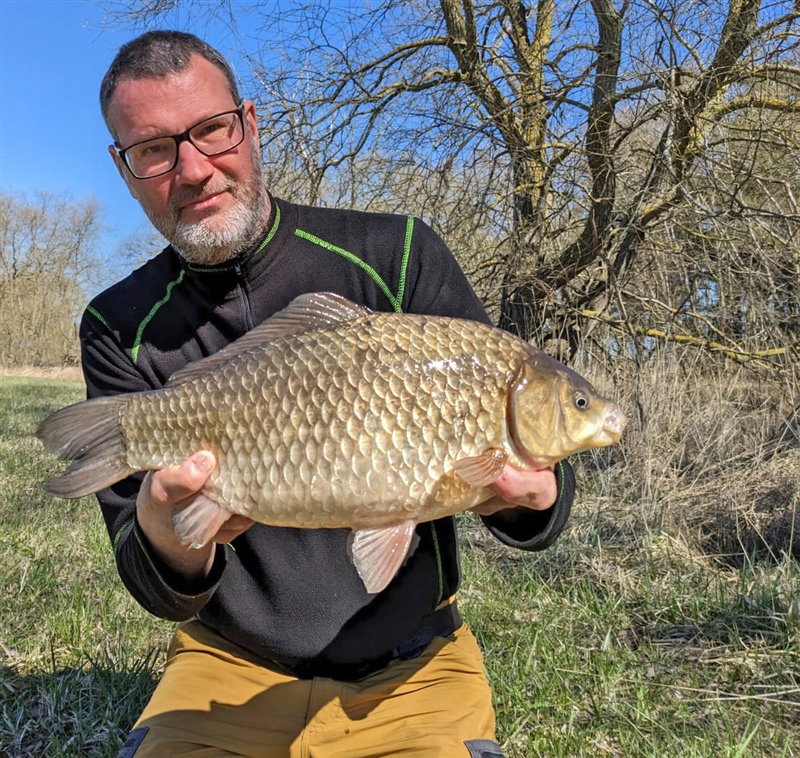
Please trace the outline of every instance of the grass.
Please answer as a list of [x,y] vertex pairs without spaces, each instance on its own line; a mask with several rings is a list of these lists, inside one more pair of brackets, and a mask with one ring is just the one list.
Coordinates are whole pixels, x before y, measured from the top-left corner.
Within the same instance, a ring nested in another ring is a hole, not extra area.
[[109,540],[94,498],[58,502],[43,491],[40,482],[60,465],[45,454],[32,434],[39,420],[52,410],[82,398],[82,383],[62,380],[0,377],[0,619],[0,756],[116,756],[128,730],[152,690],[170,625],[148,617],[127,595],[117,577]]
[[614,548],[586,544],[571,534],[550,552],[535,556],[517,556],[494,546],[465,552],[467,585],[463,606],[483,646],[496,694],[502,732],[510,756],[793,756],[800,736],[800,667],[797,612],[792,600],[800,587],[797,568],[790,559],[769,569],[751,567],[733,572],[696,555],[682,541],[662,535],[644,538],[640,543]]
[[[598,756],[794,756],[800,754],[800,576],[797,563],[785,553],[740,555],[734,565],[702,551],[704,540],[676,527],[674,519],[649,519],[618,518],[611,504],[614,493],[624,492],[632,504],[634,486],[606,462],[590,459],[579,467],[581,497],[566,535],[549,551],[530,555],[499,546],[470,516],[461,519],[464,575],[460,606],[483,646],[497,704],[499,735],[510,758]],[[109,541],[94,499],[59,502],[45,494],[39,483],[60,465],[44,454],[31,432],[46,413],[83,397],[80,382],[25,377],[0,377],[0,752],[0,756],[114,756],[157,679],[171,625],[151,618],[130,599],[116,576]],[[658,501],[665,500],[664,485],[651,481],[645,489]],[[650,515],[652,501],[641,507]]]

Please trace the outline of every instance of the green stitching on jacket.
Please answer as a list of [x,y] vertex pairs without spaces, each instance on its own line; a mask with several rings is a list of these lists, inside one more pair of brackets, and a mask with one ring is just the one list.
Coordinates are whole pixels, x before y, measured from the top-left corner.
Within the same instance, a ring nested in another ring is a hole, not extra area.
[[145,557],[154,576],[158,579],[162,586],[166,588],[168,592],[182,599],[193,599],[201,596],[206,593],[194,594],[188,594],[180,592],[171,587],[153,561],[151,554],[151,550],[145,543],[135,520],[134,521],[132,531],[139,549]]
[[442,562],[438,536],[434,522],[429,522],[432,536],[436,559],[438,574],[439,589],[438,598],[435,604],[436,607],[442,602],[444,593],[443,567]]
[[115,555],[116,555],[121,537],[123,532],[128,526],[132,526],[134,520],[132,516],[129,520],[125,521],[118,531],[114,538],[113,543],[113,551]]
[[400,281],[397,294],[397,301],[400,307],[396,310],[401,310],[402,306],[407,270],[408,261],[410,256],[410,250],[414,226],[414,218],[408,215],[407,219],[406,232],[403,250],[403,255],[401,263],[401,268]]
[[111,328],[105,318],[90,304],[86,308],[87,312],[94,316],[98,320],[108,329],[110,330]]
[[273,238],[279,227],[281,216],[280,207],[275,203],[275,208],[276,212],[273,224],[267,236],[264,240],[254,252],[254,255],[262,251],[271,240]]
[[295,235],[343,257],[360,268],[374,281],[390,302],[395,312],[402,313],[402,304],[414,223],[413,217],[409,216],[407,220],[401,265],[401,271],[397,294],[393,294],[389,287],[377,271],[359,257],[348,251],[300,229],[295,229]]
[[186,272],[182,269],[179,275],[174,281],[168,283],[164,297],[155,303],[149,312],[142,321],[139,326],[133,346],[131,350],[131,357],[134,365],[137,363],[138,353],[141,343],[144,330],[160,308],[169,301],[173,288],[177,285],[181,283]]

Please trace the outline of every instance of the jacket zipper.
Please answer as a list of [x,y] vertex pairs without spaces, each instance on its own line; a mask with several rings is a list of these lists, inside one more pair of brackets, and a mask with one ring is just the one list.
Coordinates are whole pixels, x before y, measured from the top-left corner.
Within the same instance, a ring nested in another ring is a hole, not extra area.
[[238,279],[237,287],[242,307],[246,331],[250,331],[255,326],[250,297],[247,290],[246,281],[242,272],[240,261],[234,261],[234,268]]

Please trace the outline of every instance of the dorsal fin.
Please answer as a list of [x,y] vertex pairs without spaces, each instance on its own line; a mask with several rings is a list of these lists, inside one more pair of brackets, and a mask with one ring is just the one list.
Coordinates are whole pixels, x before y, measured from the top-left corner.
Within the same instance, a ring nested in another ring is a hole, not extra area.
[[302,294],[291,301],[289,305],[213,355],[191,363],[171,376],[167,385],[172,386],[191,380],[227,362],[236,356],[262,346],[266,343],[284,337],[349,321],[372,312],[370,309],[356,304],[339,295],[329,292]]

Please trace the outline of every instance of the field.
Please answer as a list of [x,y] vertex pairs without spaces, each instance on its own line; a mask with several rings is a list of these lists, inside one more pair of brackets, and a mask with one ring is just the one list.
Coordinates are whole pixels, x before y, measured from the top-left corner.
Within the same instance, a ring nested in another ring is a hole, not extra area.
[[[591,456],[579,462],[579,496],[568,531],[554,548],[540,554],[522,554],[496,544],[473,518],[462,518],[464,583],[460,604],[484,649],[497,701],[499,731],[508,756],[800,756],[800,573],[793,557],[799,455],[783,457],[779,471],[767,460],[747,461],[735,480],[730,468],[720,468],[712,478],[694,468],[690,486],[667,488],[653,473],[658,455],[645,456],[629,447],[624,461]],[[158,675],[171,625],[151,618],[128,597],[116,575],[110,544],[93,498],[56,502],[39,487],[60,465],[45,455],[31,434],[40,418],[59,406],[81,399],[83,385],[68,378],[0,377],[0,756],[114,756]],[[728,519],[749,486],[771,492],[783,515],[760,531],[784,527],[781,544],[747,536],[759,533],[752,519]],[[720,524],[733,523],[732,554],[713,554],[709,546],[726,544]],[[706,459],[712,434],[696,433]],[[683,470],[661,457],[661,470]],[[688,518],[682,522],[674,516],[683,507]],[[628,473],[636,456],[638,476]]]

